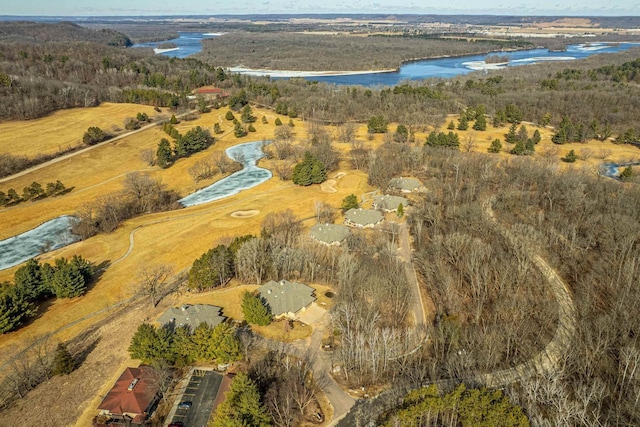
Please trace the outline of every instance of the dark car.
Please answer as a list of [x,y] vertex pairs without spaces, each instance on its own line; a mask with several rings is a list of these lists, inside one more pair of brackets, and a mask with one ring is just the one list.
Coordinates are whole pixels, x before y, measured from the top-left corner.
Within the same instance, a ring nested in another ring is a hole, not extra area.
[[175,421],[171,423],[166,427],[184,427],[184,423],[180,421]]
[[192,405],[192,402],[190,401],[183,401],[178,404],[178,409],[190,409]]

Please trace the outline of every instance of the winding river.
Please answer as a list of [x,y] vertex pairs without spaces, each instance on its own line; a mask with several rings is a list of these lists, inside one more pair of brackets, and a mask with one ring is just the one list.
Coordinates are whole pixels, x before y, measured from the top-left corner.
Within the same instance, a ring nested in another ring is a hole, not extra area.
[[[612,53],[626,50],[640,45],[632,42],[610,43],[593,41],[593,43],[568,45],[565,51],[557,52],[546,49],[533,49],[509,52],[496,51],[488,54],[498,54],[509,58],[508,64],[485,64],[484,60],[487,54],[419,60],[402,63],[397,71],[385,72],[316,72],[273,70],[257,70],[238,67],[231,67],[229,71],[241,74],[257,76],[269,76],[275,79],[298,77],[340,85],[386,86],[394,85],[407,80],[418,80],[430,78],[451,78],[473,72],[552,61],[568,61],[586,58],[597,53]],[[203,33],[181,32],[179,38],[160,42],[139,44],[134,46],[154,47],[164,43],[174,43],[176,49],[156,49],[156,53],[171,57],[184,58],[202,51],[202,40],[223,35],[222,33]]]
[[[80,237],[70,232],[75,218],[71,216],[61,216],[48,221],[33,229],[13,237],[0,241],[0,270],[11,268],[43,253],[58,249],[78,241]],[[242,164],[243,169],[228,176],[204,188],[181,199],[180,203],[185,206],[194,206],[206,203],[237,194],[242,191],[256,186],[266,181],[272,177],[272,173],[268,170],[257,166],[257,161],[264,157],[262,140],[237,145],[227,149],[226,154],[232,159]]]

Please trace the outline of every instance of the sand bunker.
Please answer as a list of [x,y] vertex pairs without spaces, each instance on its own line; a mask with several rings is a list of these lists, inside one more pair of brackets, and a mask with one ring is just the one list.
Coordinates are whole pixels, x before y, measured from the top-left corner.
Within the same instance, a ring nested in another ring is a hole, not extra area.
[[322,191],[330,193],[334,193],[338,191],[335,187],[336,181],[337,180],[331,179],[322,183],[321,186]]
[[338,179],[346,175],[346,173],[344,172],[340,172],[338,173],[333,177],[336,179]]
[[231,212],[231,217],[238,218],[245,218],[252,217],[259,214],[261,212],[258,210],[245,210],[243,211],[236,211],[232,213]]

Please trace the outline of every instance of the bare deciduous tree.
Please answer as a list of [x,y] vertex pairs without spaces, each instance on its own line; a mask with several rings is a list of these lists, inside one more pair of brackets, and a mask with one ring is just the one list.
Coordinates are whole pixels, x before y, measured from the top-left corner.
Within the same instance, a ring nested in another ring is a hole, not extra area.
[[153,307],[155,307],[168,291],[167,286],[170,279],[173,273],[173,267],[165,265],[156,265],[154,266],[145,266],[140,269],[138,274],[139,292],[142,296],[149,297]]

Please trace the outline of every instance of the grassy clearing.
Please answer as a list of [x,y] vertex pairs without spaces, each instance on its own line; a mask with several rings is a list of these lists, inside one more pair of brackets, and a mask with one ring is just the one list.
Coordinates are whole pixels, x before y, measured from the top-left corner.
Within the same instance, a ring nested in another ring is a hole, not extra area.
[[135,117],[138,112],[143,112],[152,117],[157,117],[162,113],[157,113],[151,106],[132,104],[124,104],[104,103],[97,107],[91,108],[78,108],[58,111],[48,116],[39,119],[24,121],[13,121],[0,123],[0,151],[16,155],[25,155],[31,158],[41,154],[48,154],[69,149],[82,145],[82,138],[88,127],[96,126],[107,132],[113,133],[124,128],[124,122],[126,118]]

